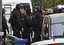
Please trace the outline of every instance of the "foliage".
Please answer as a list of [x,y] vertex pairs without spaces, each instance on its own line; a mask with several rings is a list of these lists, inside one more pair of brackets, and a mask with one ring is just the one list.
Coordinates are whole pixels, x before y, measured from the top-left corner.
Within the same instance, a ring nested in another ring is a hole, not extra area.
[[36,4],[41,6],[45,8],[45,7],[49,7],[47,8],[52,7],[59,5],[60,4],[64,4],[64,0],[32,0],[32,3],[34,7]]

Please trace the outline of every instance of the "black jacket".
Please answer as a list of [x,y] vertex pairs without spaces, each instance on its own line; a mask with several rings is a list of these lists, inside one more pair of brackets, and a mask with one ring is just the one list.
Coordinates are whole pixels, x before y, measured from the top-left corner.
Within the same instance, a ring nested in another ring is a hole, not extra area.
[[33,12],[32,15],[33,19],[32,20],[33,28],[34,26],[35,30],[40,30],[41,32],[42,22],[42,15],[37,11],[35,12]]
[[15,9],[11,12],[10,20],[9,18],[9,23],[16,28],[17,28],[21,27],[22,23],[21,25],[20,17],[20,13],[19,10]]
[[42,28],[42,15],[37,11],[35,13],[34,11],[31,15],[32,17],[32,22],[31,20],[32,23],[31,24],[33,29],[35,33],[35,37],[38,37],[36,36],[40,37],[41,32]]
[[25,21],[26,17],[26,14],[24,14],[22,15],[19,10],[15,9],[15,10],[11,12],[11,16],[9,20],[9,23],[16,28],[19,28],[26,27],[26,19]]
[[4,16],[2,14],[2,27],[3,31],[7,30],[9,32],[6,20]]

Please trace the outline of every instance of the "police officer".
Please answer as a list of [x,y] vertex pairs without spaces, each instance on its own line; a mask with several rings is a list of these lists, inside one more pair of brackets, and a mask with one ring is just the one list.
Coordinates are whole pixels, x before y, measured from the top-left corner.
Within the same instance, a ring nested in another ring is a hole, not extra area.
[[9,34],[9,31],[8,27],[4,14],[5,14],[5,10],[3,8],[2,10],[2,29],[4,33],[4,34],[3,38],[5,42],[6,33],[6,29]]
[[27,11],[26,14],[27,14],[26,18],[27,24],[28,28],[27,26],[28,32],[28,40],[29,38],[28,45],[30,45],[32,42],[32,30],[33,32],[32,20],[31,10],[29,9],[25,10]]
[[22,26],[18,26],[22,24],[19,22],[20,17],[19,19],[20,11],[20,4],[17,4],[15,9],[11,12],[11,16],[9,20],[10,25],[11,24],[13,31],[13,35],[19,38],[21,38],[20,31],[21,30],[20,27]]
[[[30,22],[31,24],[30,15],[30,11],[25,9],[25,6],[21,6],[20,9],[20,14],[21,12],[20,17],[21,17],[20,20],[21,18],[22,28],[21,26],[22,35],[24,39],[27,38],[28,40],[27,45],[30,45]],[[26,13],[26,11],[27,11],[27,12]]]
[[32,14],[32,18],[33,16],[32,21],[33,29],[35,34],[34,39],[35,43],[36,42],[41,40],[40,33],[41,35],[41,26],[42,16],[39,11],[39,9],[40,8],[36,7],[35,6],[34,11]]

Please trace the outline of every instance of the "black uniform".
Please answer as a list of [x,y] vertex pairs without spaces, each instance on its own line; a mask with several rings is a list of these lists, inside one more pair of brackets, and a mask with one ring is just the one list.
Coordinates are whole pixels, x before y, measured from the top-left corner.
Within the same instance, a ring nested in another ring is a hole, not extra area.
[[6,20],[4,16],[2,14],[2,29],[4,33],[4,36],[3,37],[5,41],[6,33],[6,29],[8,32],[9,34],[9,32]]
[[[21,14],[20,17],[20,21],[22,25],[21,29],[23,38],[27,38],[27,28],[26,17],[28,15],[24,14]],[[24,31],[22,31],[22,29],[23,27]]]
[[28,15],[26,16],[27,28],[27,32],[28,36],[27,34],[28,40],[28,45],[32,44],[31,43],[31,39],[30,41],[31,38],[29,37],[33,35],[29,35],[32,34],[33,29],[32,20],[32,15]]
[[33,16],[32,21],[33,29],[35,33],[34,41],[35,40],[36,41],[40,41],[41,39],[40,35],[41,33],[42,21],[42,15],[37,11],[35,11],[34,13],[33,11],[32,18]]
[[15,9],[11,12],[11,17],[10,15],[9,23],[11,24],[13,31],[13,35],[17,37],[21,38],[20,32],[21,28],[19,27],[21,27],[20,18],[19,19],[20,15],[20,10],[19,12],[20,8],[20,4],[17,4]]
[[18,37],[21,38],[21,34],[20,33],[21,28],[20,17],[19,19],[20,15],[20,11],[16,9],[14,9],[11,13],[11,18],[10,16],[9,23],[11,24],[13,31],[13,35]]
[[5,42],[6,33],[6,29],[8,32],[9,34],[9,31],[8,27],[4,14],[5,14],[5,10],[3,8],[2,10],[2,30],[4,33],[4,34],[3,38]]

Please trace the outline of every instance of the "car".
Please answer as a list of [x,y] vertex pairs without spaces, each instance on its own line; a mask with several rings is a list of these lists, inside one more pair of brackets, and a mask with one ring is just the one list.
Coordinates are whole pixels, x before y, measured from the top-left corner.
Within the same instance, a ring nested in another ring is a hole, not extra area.
[[47,26],[48,32],[47,31],[49,39],[51,39],[53,37],[63,37],[64,29],[64,13],[55,13],[57,14],[46,15],[43,20],[43,26],[44,28],[42,30],[45,28],[45,24]]
[[[43,20],[42,31],[44,30],[45,31],[45,24],[47,26],[48,32],[47,33],[48,33],[48,37],[50,38],[46,40],[44,40],[45,39],[41,40],[41,41],[35,42],[30,45],[64,45],[64,33],[63,32],[64,32],[64,13],[56,13],[56,14],[46,15]],[[45,34],[46,36],[47,34]],[[43,36],[41,38],[43,38]],[[46,30],[47,31],[47,30]],[[45,33],[45,32],[44,33]]]

